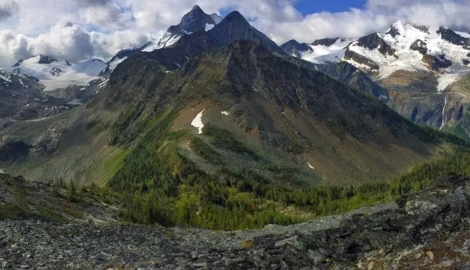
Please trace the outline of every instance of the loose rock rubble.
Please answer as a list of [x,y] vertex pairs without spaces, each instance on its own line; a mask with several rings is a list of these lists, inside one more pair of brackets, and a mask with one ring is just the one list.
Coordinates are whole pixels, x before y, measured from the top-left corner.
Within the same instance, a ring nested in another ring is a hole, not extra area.
[[422,192],[403,196],[397,201],[397,205],[385,204],[337,216],[321,218],[311,222],[290,226],[268,226],[262,230],[225,232],[188,228],[168,228],[113,224],[98,225],[81,222],[74,222],[67,224],[57,224],[31,219],[17,221],[9,220],[0,221],[0,269],[371,269],[470,269],[470,178],[450,174],[432,184]]

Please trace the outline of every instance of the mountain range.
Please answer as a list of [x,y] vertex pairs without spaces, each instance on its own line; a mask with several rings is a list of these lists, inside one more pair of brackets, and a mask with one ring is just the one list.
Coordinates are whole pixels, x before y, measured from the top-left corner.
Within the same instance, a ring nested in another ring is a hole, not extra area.
[[[58,98],[64,98],[73,103],[85,103],[103,88],[110,73],[124,60],[142,51],[147,52],[173,46],[183,37],[199,31],[206,31],[216,43],[223,44],[240,39],[247,39],[259,42],[273,52],[285,57],[292,56],[306,61],[298,64],[315,68],[331,77],[375,96],[402,115],[416,123],[450,131],[462,137],[467,137],[468,121],[465,115],[468,108],[466,90],[461,86],[466,84],[470,60],[470,34],[441,27],[434,29],[398,21],[384,32],[371,34],[357,39],[335,38],[318,39],[309,44],[292,40],[279,46],[249,24],[240,24],[235,15],[234,20],[224,20],[224,24],[234,24],[233,33],[220,33],[225,26],[215,28],[223,19],[215,14],[207,15],[199,6],[195,6],[191,11],[186,14],[178,25],[173,25],[159,38],[138,48],[126,49],[119,52],[106,63],[93,59],[73,65],[65,60],[59,61],[50,57],[41,55],[30,59],[21,60],[13,67],[4,71],[10,74],[24,74],[38,79],[46,94]],[[241,29],[242,25],[248,29]]]
[[56,267],[109,268],[142,267],[152,269],[206,268],[255,269],[314,267],[321,269],[398,268],[466,267],[468,216],[470,146],[466,130],[470,126],[466,97],[470,84],[465,54],[469,41],[465,33],[443,28],[434,29],[398,22],[383,33],[374,33],[358,39],[324,38],[310,44],[291,41],[279,46],[256,28],[236,10],[223,17],[207,14],[196,6],[160,38],[141,47],[122,50],[107,62],[96,59],[75,63],[42,55],[21,61],[0,73],[0,268],[36,266],[43,267],[46,260]]
[[466,90],[459,87],[468,80],[470,58],[470,34],[440,27],[436,29],[398,21],[386,31],[381,33],[375,33],[356,39],[330,38],[317,40],[309,44],[301,44],[293,39],[281,46],[287,53],[314,63],[327,63],[345,61],[367,73],[372,80],[389,91],[390,97],[388,105],[407,118],[417,123],[426,125],[441,129],[449,129],[462,136],[467,137],[466,112],[468,108],[468,102],[466,96]]
[[[211,175],[222,169],[227,177],[240,170],[248,171],[272,182],[285,182],[282,178],[289,176],[291,185],[300,186],[323,182],[339,183],[362,182],[372,179],[385,179],[406,169],[412,164],[430,158],[443,142],[461,143],[458,139],[429,129],[416,126],[389,108],[384,102],[391,103],[388,90],[363,71],[346,62],[313,63],[290,56],[285,46],[279,47],[265,35],[256,29],[236,10],[221,20],[206,14],[197,5],[184,17],[179,25],[170,27],[167,33],[174,35],[175,42],[149,52],[148,45],[137,49],[122,51],[107,64],[95,59],[74,65],[44,56],[18,62],[12,73],[16,76],[33,76],[38,84],[46,86],[42,93],[56,92],[57,98],[68,98],[52,86],[69,80],[74,72],[82,74],[74,82],[81,92],[92,88],[95,95],[86,105],[56,116],[51,113],[33,121],[20,122],[3,130],[0,155],[4,168],[12,168],[33,179],[56,177],[86,182],[93,178],[118,179],[123,171],[134,170],[129,160],[137,160],[150,153],[140,152],[141,147],[171,147],[172,152],[165,154],[178,164],[192,163],[203,172]],[[315,46],[333,46],[338,40],[316,41],[309,53],[315,52]],[[94,87],[80,85],[84,77],[97,80]],[[155,128],[172,138],[158,137],[150,139]],[[95,160],[106,160],[111,163],[101,164]],[[177,165],[168,163],[165,168]],[[290,162],[283,161],[287,155]]]

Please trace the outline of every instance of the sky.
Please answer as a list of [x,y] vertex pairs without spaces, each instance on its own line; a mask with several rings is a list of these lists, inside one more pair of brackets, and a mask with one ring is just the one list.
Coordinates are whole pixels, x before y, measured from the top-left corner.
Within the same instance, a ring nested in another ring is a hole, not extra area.
[[333,37],[356,38],[373,32],[386,31],[391,24],[399,20],[406,21],[419,25],[453,27],[460,28],[470,26],[470,0],[256,0],[175,0],[169,1],[155,0],[0,0],[0,67],[11,66],[19,60],[42,54],[75,62],[97,57],[106,61],[121,49],[136,47],[159,38],[170,25],[178,24],[182,16],[197,4],[207,13],[217,13],[223,16],[234,10],[240,11],[259,30],[263,32],[279,44],[292,39],[302,42],[313,42],[316,38]]

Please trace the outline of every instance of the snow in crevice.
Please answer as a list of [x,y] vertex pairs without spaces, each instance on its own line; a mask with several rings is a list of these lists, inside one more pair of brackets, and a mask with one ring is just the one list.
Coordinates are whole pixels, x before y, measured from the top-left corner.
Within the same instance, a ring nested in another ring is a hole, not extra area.
[[252,85],[253,91],[254,89],[257,93],[259,91],[253,86]]
[[222,111],[221,114],[227,116],[231,115],[230,114],[230,113],[226,111]]
[[202,134],[202,130],[204,127],[204,125],[202,121],[203,112],[206,110],[204,108],[193,120],[191,123],[192,126],[198,128],[198,134]]
[[0,79],[4,80],[6,82],[11,82],[9,83],[13,82],[8,78],[6,76],[0,75]]
[[110,79],[107,79],[105,80],[97,86],[99,87],[97,88],[102,88],[106,86],[109,80]]
[[67,103],[69,105],[78,106],[83,105],[83,103],[81,99],[75,99]]
[[445,101],[443,106],[441,115],[442,121],[442,123],[439,129],[440,130],[442,130],[444,127],[446,123],[446,116],[445,111],[447,103],[447,96],[445,96],[444,101]]
[[307,164],[308,165],[310,169],[314,170],[315,169],[308,161]]

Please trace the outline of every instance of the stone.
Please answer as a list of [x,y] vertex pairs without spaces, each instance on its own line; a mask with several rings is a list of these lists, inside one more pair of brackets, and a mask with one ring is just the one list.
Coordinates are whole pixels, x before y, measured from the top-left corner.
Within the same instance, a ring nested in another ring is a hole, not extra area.
[[317,250],[308,250],[307,255],[308,258],[314,261],[314,265],[317,265],[322,264],[326,257],[319,251]]
[[434,259],[434,253],[431,251],[427,251],[426,254],[426,255],[432,262]]

